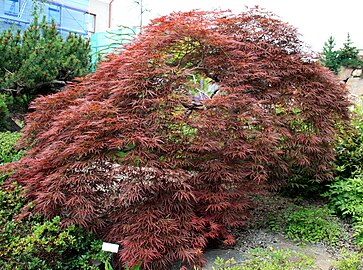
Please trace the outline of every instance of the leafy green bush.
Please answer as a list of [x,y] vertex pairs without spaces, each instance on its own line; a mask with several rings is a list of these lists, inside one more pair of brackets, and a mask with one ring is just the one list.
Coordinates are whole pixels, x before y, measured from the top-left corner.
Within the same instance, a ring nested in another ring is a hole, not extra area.
[[218,256],[214,262],[214,263],[217,267],[212,266],[212,270],[236,270],[240,269],[241,266],[237,265],[237,264],[234,258],[226,259],[222,258]]
[[308,256],[294,250],[283,249],[279,250],[275,250],[271,249],[257,249],[253,250],[247,255],[248,259],[241,265],[237,265],[234,259],[230,259],[226,260],[218,257],[215,262],[217,267],[212,267],[213,270],[253,270],[257,269],[262,270],[278,270],[282,269],[286,270],[305,269],[314,269],[314,258]]
[[25,204],[25,201],[21,194],[21,188],[15,184],[10,188],[0,188],[0,269],[64,269],[99,269],[92,264],[96,261],[104,261],[105,256],[101,249],[102,242],[96,239],[94,235],[75,226],[70,226],[66,228],[62,228],[59,217],[55,217],[51,220],[45,220],[42,216],[31,215],[19,220],[17,218]]
[[345,216],[351,216],[354,218],[361,216],[363,217],[363,173],[356,173],[355,177],[349,178],[345,178],[335,182],[329,186],[330,188],[328,192],[323,195],[328,197],[332,207],[336,212]]
[[0,94],[0,131],[6,130],[7,129],[7,125],[6,123],[9,116],[9,113],[7,105],[5,99],[6,101],[6,99],[5,95]]
[[333,263],[334,269],[341,270],[352,270],[363,269],[363,255],[362,253],[354,252],[348,252],[345,250],[343,250],[339,257],[340,257],[337,261]]
[[331,245],[336,244],[341,238],[345,236],[342,228],[340,227],[339,220],[327,207],[302,207],[298,206],[293,208],[288,208],[275,217],[271,219],[270,224],[272,230],[280,230],[286,233],[287,237],[293,240],[312,243],[325,242]]
[[[40,216],[34,215],[25,216],[21,220],[17,218],[22,214],[22,208],[27,204],[26,200],[23,196],[21,187],[15,183],[11,185],[4,186],[3,183],[5,176],[0,174],[0,269],[8,270],[13,269],[41,269],[98,269],[98,267],[92,264],[97,261],[105,262],[106,256],[101,250],[101,241],[97,239],[94,235],[88,232],[84,232],[81,228],[74,226],[70,226],[66,228],[62,228],[59,217],[55,217],[49,221]],[[4,132],[6,133],[0,133],[0,164],[20,159],[21,151],[15,150],[14,145],[21,135],[17,133]]]
[[336,176],[340,178],[336,179],[339,181],[344,178],[349,178],[354,175],[356,171],[362,168],[363,160],[363,108],[359,106],[355,106],[351,113],[351,122],[349,128],[342,130],[337,142],[336,149]]
[[329,203],[331,207],[336,213],[345,217],[351,217],[353,220],[353,224],[355,231],[356,240],[358,245],[363,246],[363,161],[363,108],[356,106],[352,112],[351,128],[343,130],[339,138],[336,148],[336,176],[333,183],[328,186],[329,190],[322,195],[329,199]]
[[3,163],[11,162],[17,160],[21,157],[22,153],[22,151],[16,150],[14,146],[16,142],[20,137],[20,133],[3,132],[1,133],[0,134],[0,165],[5,164]]
[[344,217],[352,217],[355,231],[355,235],[356,239],[358,245],[363,246],[363,172],[356,171],[354,176],[347,178],[336,178],[340,179],[329,186],[329,191],[323,195],[328,197],[330,204],[335,211],[340,214]]

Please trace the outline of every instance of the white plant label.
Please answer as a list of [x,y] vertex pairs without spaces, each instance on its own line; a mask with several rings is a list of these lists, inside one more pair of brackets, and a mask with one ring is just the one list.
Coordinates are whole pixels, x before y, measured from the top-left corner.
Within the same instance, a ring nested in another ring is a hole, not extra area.
[[102,250],[105,251],[115,253],[117,253],[119,249],[119,245],[117,244],[115,244],[104,242],[102,244]]

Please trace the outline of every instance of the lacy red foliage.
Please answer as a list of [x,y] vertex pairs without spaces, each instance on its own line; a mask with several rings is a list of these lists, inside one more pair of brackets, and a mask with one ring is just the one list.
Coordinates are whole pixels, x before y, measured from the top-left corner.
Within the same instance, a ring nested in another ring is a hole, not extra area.
[[[154,20],[141,35],[121,52],[100,65],[98,70],[64,92],[37,99],[33,104],[34,111],[27,118],[22,145],[31,146],[26,156],[11,167],[15,172],[12,178],[25,186],[29,197],[35,204],[34,211],[50,216],[61,215],[65,224],[76,223],[97,231],[108,241],[121,244],[122,248],[118,254],[121,262],[131,266],[141,262],[144,269],[168,269],[173,261],[181,261],[190,265],[203,263],[201,252],[209,239],[222,238],[227,243],[234,243],[226,227],[242,226],[248,216],[249,203],[247,196],[270,186],[277,187],[286,181],[297,166],[309,177],[322,180],[329,179],[333,156],[332,142],[336,133],[335,125],[348,119],[346,91],[326,68],[313,60],[299,40],[295,29],[269,14],[252,8],[239,16],[225,12],[207,12],[197,11],[173,14]],[[219,87],[210,87],[209,97],[200,91],[213,84]]]

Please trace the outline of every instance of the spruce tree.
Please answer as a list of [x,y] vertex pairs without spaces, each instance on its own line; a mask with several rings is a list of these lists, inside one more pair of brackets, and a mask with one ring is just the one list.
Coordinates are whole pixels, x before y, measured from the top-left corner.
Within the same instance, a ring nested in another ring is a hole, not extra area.
[[323,52],[322,56],[320,60],[323,66],[328,67],[328,68],[335,73],[338,73],[339,67],[340,67],[338,57],[338,51],[336,50],[334,50],[335,44],[335,40],[333,36],[330,36],[328,40],[324,43]]
[[359,51],[353,44],[353,43],[350,37],[350,35],[348,32],[346,41],[343,44],[343,48],[340,49],[338,53],[339,53],[338,59],[341,66],[352,67],[357,67],[362,65],[362,61],[360,61],[358,57]]

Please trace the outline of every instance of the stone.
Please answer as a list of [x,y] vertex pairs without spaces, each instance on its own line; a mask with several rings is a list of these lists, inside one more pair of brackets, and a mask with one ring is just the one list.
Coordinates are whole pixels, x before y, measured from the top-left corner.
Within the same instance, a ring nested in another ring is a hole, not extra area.
[[347,88],[349,89],[350,93],[351,94],[358,97],[363,95],[363,79],[356,77],[351,77],[353,78],[349,78],[346,84]]
[[341,67],[338,74],[338,78],[342,81],[346,81],[347,79],[351,77],[353,70],[352,68],[342,67]]
[[362,69],[356,69],[352,72],[352,76],[355,77],[360,77],[362,74]]

